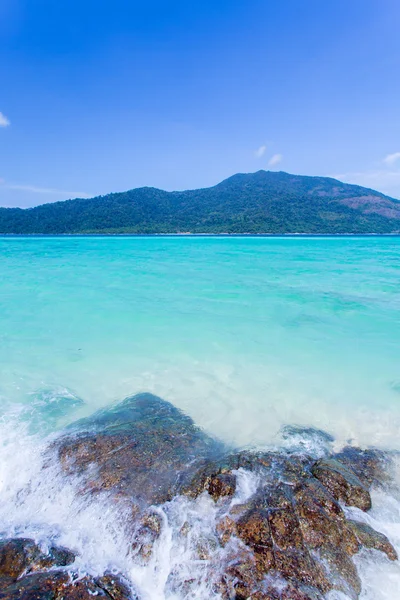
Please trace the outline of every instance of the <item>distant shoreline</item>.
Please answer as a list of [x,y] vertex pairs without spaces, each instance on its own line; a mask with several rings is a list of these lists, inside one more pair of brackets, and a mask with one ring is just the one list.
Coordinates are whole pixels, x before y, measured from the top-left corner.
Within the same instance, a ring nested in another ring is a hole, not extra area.
[[0,233],[0,238],[65,238],[70,237],[74,238],[81,237],[89,238],[94,237],[164,237],[192,238],[194,237],[239,238],[247,238],[251,237],[262,238],[334,238],[347,237],[345,238],[364,237],[400,237],[400,233],[331,233],[327,234],[323,233],[281,233],[277,234],[265,233],[173,233],[102,233],[85,233],[45,234],[37,233],[27,234]]

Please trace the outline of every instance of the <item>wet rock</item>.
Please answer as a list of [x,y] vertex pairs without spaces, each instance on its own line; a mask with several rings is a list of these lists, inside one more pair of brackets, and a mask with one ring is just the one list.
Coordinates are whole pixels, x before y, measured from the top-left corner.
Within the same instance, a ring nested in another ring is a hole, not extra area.
[[53,572],[51,573],[37,573],[29,575],[20,579],[4,589],[0,590],[0,600],[55,600],[67,598],[61,594],[65,585],[69,583],[69,578],[68,574],[61,572]]
[[303,539],[306,546],[311,549],[317,549],[323,547],[328,543],[336,545],[344,550],[347,554],[352,555],[358,551],[360,546],[352,530],[348,527],[341,509],[335,502],[333,498],[329,499],[329,493],[321,491],[318,485],[309,484],[305,481],[305,485],[294,491],[294,498],[295,510],[298,517]]
[[371,499],[369,491],[356,474],[349,467],[338,461],[333,459],[323,459],[316,462],[312,469],[312,473],[326,488],[334,497],[336,500],[341,501],[350,506],[354,506],[364,511],[368,511],[371,507]]
[[230,556],[224,569],[224,573],[222,579],[216,586],[216,593],[220,593],[223,598],[237,600],[250,598],[254,593],[258,591],[262,581],[262,574],[258,568],[256,560],[253,553],[246,548],[239,548]]
[[391,462],[388,454],[376,449],[363,450],[359,448],[349,446],[344,448],[341,452],[334,455],[333,458],[354,471],[365,486],[369,487],[382,484],[388,481],[390,477],[390,472]]
[[236,490],[236,477],[231,473],[221,473],[211,478],[208,486],[207,490],[211,497],[216,500],[223,497],[229,497],[234,495]]
[[109,599],[110,598],[106,591],[97,585],[93,579],[89,577],[86,577],[72,582],[63,586],[57,590],[56,600],[93,600],[93,597],[97,597]]
[[329,544],[321,548],[319,554],[327,570],[329,583],[331,589],[335,589],[342,592],[347,595],[353,600],[357,599],[361,591],[361,583],[354,563],[348,555],[339,547],[334,546]]
[[275,566],[277,573],[295,584],[296,582],[315,587],[322,592],[326,592],[330,590],[331,586],[320,563],[314,560],[305,548],[303,551],[286,549],[286,551],[274,550]]
[[308,586],[298,585],[296,587],[286,582],[281,581],[279,586],[268,586],[266,590],[256,594],[252,599],[257,600],[322,600],[322,595],[317,589]]
[[272,536],[269,524],[268,513],[266,510],[255,508],[241,517],[236,524],[236,531],[239,538],[249,547],[253,550],[260,570],[267,572],[275,567],[273,548],[273,543]]
[[274,544],[282,550],[297,548],[298,549],[303,549],[303,539],[300,527],[299,521],[294,511],[291,507],[285,507],[283,508],[279,508],[271,509],[268,513],[269,526]]
[[[147,393],[126,400],[109,411],[103,411],[80,422],[57,442],[56,449],[64,471],[69,474],[79,474],[84,484],[83,491],[90,494],[106,490],[116,498],[130,499],[132,518],[126,529],[132,537],[132,554],[139,564],[147,564],[162,533],[163,521],[155,506],[181,493],[193,499],[206,492],[215,500],[216,530],[210,538],[196,534],[189,521],[182,526],[180,535],[185,537],[195,563],[204,562],[204,569],[212,567],[215,556],[223,556],[216,570],[223,573],[215,584],[215,592],[227,599],[280,600],[319,600],[332,589],[341,592],[355,600],[360,595],[360,581],[352,558],[362,547],[382,550],[392,561],[398,557],[387,539],[367,526],[349,521],[340,504],[345,504],[366,511],[372,506],[369,488],[384,479],[387,465],[382,453],[346,448],[340,453],[316,461],[305,453],[307,443],[298,454],[291,452],[229,452],[197,428],[192,420],[167,403]],[[100,579],[75,582],[73,590],[64,585],[63,593],[76,594],[85,585],[91,594],[107,595],[115,600],[125,600],[128,591],[105,577]],[[236,491],[238,468],[250,471],[256,476],[257,490],[240,504],[230,502]],[[315,430],[292,430],[288,432],[291,437],[306,434],[328,451],[332,439]],[[181,582],[179,573],[170,576],[171,585],[178,590],[182,584],[190,595],[196,582],[189,577],[186,582]],[[64,596],[73,600],[75,596]]]
[[126,584],[122,580],[121,578],[111,574],[107,573],[101,577],[94,580],[96,585],[102,590],[113,600],[139,600],[136,594],[131,592]]
[[393,561],[398,560],[398,556],[396,551],[386,536],[381,533],[376,531],[371,527],[368,524],[349,520],[348,524],[351,528],[359,542],[363,546],[370,549],[375,549],[384,553],[388,556],[389,559]]
[[133,497],[147,505],[160,503],[172,499],[179,489],[179,473],[184,472],[196,472],[199,465],[221,454],[222,449],[221,445],[201,431],[190,419],[169,403],[149,394],[141,394],[127,399],[110,410],[102,411],[87,419],[82,420],[75,424],[71,432],[57,443],[58,456],[65,471],[72,474],[80,474],[85,482],[85,490],[93,493],[105,490],[127,497]]
[[73,563],[75,559],[75,555],[67,549],[58,547],[50,547],[49,552],[44,554],[32,539],[18,538],[16,539],[8,539],[0,541],[0,577],[7,577],[14,580],[29,572],[41,570],[56,566],[65,566]]
[[131,547],[133,552],[143,563],[147,563],[150,559],[152,554],[155,541],[159,538],[162,527],[162,519],[160,515],[154,512],[149,511],[142,516],[134,533],[132,545]]
[[93,600],[93,597],[102,597],[108,600],[137,600],[137,597],[132,595],[128,588],[118,577],[106,574],[102,577],[95,580],[90,577],[86,577],[74,580],[69,574],[63,571],[52,571],[41,573],[33,573],[25,576],[0,590],[0,600]]
[[237,533],[236,526],[236,522],[230,517],[226,516],[217,523],[216,528],[217,535],[219,539],[222,546],[225,546],[231,538],[231,537]]

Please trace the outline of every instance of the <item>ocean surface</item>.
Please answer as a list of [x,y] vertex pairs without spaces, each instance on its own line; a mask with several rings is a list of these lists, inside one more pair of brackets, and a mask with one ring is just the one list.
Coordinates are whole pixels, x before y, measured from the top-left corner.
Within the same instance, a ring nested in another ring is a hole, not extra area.
[[[67,424],[134,393],[150,391],[173,403],[193,418],[198,425],[229,444],[259,448],[287,446],[281,430],[288,425],[313,426],[333,434],[335,449],[348,443],[400,451],[400,237],[173,237],[0,237],[0,535],[29,535],[42,542],[53,537],[82,552],[82,569],[92,573],[110,566],[122,569],[137,583],[146,599],[181,598],[170,594],[163,577],[175,559],[170,553],[160,551],[159,565],[146,572],[118,562],[123,534],[113,520],[112,508],[99,505],[82,506],[64,481],[46,480],[42,453],[49,439]],[[359,561],[363,582],[363,600],[400,599],[400,566],[373,555]],[[390,495],[375,492],[374,507],[368,519],[400,549],[400,503],[395,491]],[[290,440],[314,451],[311,439]]]

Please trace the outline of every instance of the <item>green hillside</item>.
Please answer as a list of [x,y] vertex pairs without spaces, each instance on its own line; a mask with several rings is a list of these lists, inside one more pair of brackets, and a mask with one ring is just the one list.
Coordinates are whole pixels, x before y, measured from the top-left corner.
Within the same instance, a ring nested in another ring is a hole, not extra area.
[[168,192],[153,188],[140,188],[120,193],[114,193],[90,199],[77,199],[43,205],[29,209],[9,208],[0,208],[0,233],[21,234],[118,233],[309,233],[317,234],[360,233],[400,233],[400,201],[363,187],[346,184],[330,178],[298,176],[280,172],[260,171],[252,174],[237,174],[211,188],[178,192]]

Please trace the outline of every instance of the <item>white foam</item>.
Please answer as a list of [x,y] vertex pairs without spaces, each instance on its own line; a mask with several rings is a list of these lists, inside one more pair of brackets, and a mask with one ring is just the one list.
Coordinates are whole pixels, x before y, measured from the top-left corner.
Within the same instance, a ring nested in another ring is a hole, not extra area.
[[[78,554],[73,568],[83,574],[101,574],[107,570],[122,572],[139,592],[142,600],[171,600],[220,598],[213,587],[218,577],[218,572],[232,547],[221,548],[218,543],[215,528],[219,507],[205,493],[196,500],[179,497],[157,509],[163,523],[160,538],[156,541],[150,561],[145,565],[135,558],[131,548],[131,541],[124,527],[129,509],[127,505],[117,505],[105,494],[95,498],[78,493],[79,480],[67,479],[61,475],[56,465],[48,461],[47,449],[53,438],[42,439],[37,435],[29,435],[28,426],[19,420],[17,411],[0,419],[0,532],[2,537],[13,536],[32,537],[44,547],[50,543],[64,545]],[[362,600],[397,600],[400,596],[400,564],[392,563],[379,552],[365,551],[355,558],[362,580]],[[395,490],[390,494],[374,490],[372,511],[367,514],[355,509],[347,509],[350,515],[368,522],[376,529],[386,534],[400,554],[400,503]],[[231,505],[246,501],[256,490],[259,482],[255,475],[240,469],[236,472],[239,484]],[[335,592],[326,596],[330,600],[343,600],[344,596]]]

